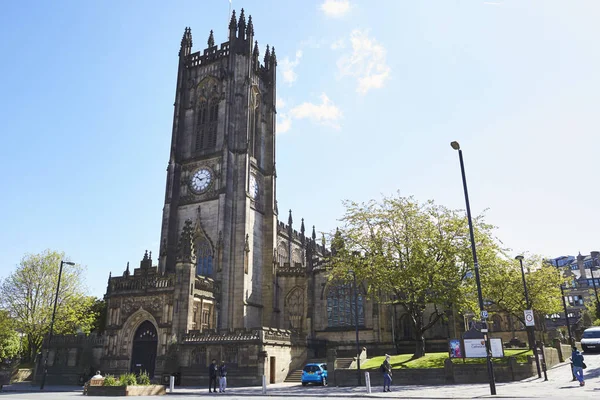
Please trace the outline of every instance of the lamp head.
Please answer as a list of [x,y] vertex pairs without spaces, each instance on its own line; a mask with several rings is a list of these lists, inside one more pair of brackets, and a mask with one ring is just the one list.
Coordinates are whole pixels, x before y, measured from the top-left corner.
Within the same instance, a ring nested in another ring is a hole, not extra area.
[[460,150],[460,146],[458,142],[456,141],[452,141],[451,143],[451,147],[455,150]]
[[524,259],[524,256],[520,255],[519,255],[515,257],[515,259],[520,261]]
[[64,264],[74,266],[75,264],[74,262],[64,261],[60,261]]

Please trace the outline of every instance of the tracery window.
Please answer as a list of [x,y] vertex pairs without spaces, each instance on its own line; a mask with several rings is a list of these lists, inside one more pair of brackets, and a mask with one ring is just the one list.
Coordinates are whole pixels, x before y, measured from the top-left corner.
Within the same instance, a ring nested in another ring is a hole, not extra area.
[[302,289],[296,286],[287,296],[285,302],[285,306],[286,316],[289,322],[290,329],[291,328],[299,331],[302,327],[302,318],[304,307],[304,294]]
[[303,264],[302,261],[302,254],[300,250],[296,248],[297,249],[293,249],[292,254],[292,265],[294,266],[297,264]]
[[195,147],[196,151],[214,148],[216,146],[218,111],[219,107],[218,103],[218,99],[214,98],[210,100],[201,99],[198,111],[197,130],[196,143]]
[[288,261],[288,251],[285,244],[284,243],[280,243],[278,247],[277,256],[278,254],[278,262],[280,266],[283,266],[285,262],[286,264]]
[[359,289],[358,296],[355,295],[353,285],[349,284],[340,284],[329,289],[327,293],[327,314],[329,327],[351,327],[356,325],[355,318],[356,300],[358,297],[358,325],[363,327],[365,323],[364,316],[364,296]]
[[210,243],[206,237],[202,237],[199,241],[197,247],[197,262],[196,271],[197,275],[212,277],[213,269],[213,254],[212,247]]

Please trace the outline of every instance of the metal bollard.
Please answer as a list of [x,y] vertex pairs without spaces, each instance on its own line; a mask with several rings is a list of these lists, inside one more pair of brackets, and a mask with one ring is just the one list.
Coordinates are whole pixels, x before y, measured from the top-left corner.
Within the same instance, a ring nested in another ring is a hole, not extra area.
[[369,394],[371,393],[371,389],[370,376],[369,372],[365,372],[365,382],[368,395]]
[[266,377],[264,374],[262,377],[262,394],[265,395],[266,395],[267,392],[266,387]]
[[172,393],[174,392],[175,376],[171,375],[169,381],[169,392]]

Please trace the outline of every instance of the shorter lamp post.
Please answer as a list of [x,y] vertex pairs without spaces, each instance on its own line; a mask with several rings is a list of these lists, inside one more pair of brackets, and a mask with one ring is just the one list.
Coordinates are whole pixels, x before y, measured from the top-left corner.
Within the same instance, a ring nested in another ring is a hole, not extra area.
[[46,354],[43,365],[43,375],[40,390],[44,389],[47,373],[47,366],[49,354],[50,346],[53,334],[53,326],[54,324],[56,311],[59,292],[63,266],[64,264],[74,266],[76,263],[61,260],[55,297],[53,311],[51,321],[49,334],[47,344],[47,349]]
[[[526,326],[528,337],[529,347],[533,350],[538,374],[538,378],[541,378],[541,373],[539,357],[537,351],[537,347],[535,344],[535,339],[534,326]],[[519,255],[514,258],[519,261],[521,270],[526,303],[527,309],[531,310],[531,304],[529,299],[527,286],[524,271],[523,265],[523,261],[524,257],[521,255]]]
[[356,343],[357,355],[357,380],[358,386],[361,386],[361,374],[360,361],[360,357],[361,351],[360,353],[359,334],[359,316],[358,312],[359,308],[358,307],[358,290],[357,286],[356,275],[354,271],[350,269],[350,272],[353,276],[353,281],[355,300],[355,308],[354,312],[355,316]]

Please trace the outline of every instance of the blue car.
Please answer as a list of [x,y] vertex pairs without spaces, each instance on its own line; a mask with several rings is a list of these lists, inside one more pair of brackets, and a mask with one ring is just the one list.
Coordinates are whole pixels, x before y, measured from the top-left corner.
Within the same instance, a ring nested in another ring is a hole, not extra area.
[[316,383],[325,386],[327,385],[327,364],[323,363],[309,363],[311,364],[306,364],[304,368],[303,368],[301,381],[303,386],[305,386],[309,383]]

